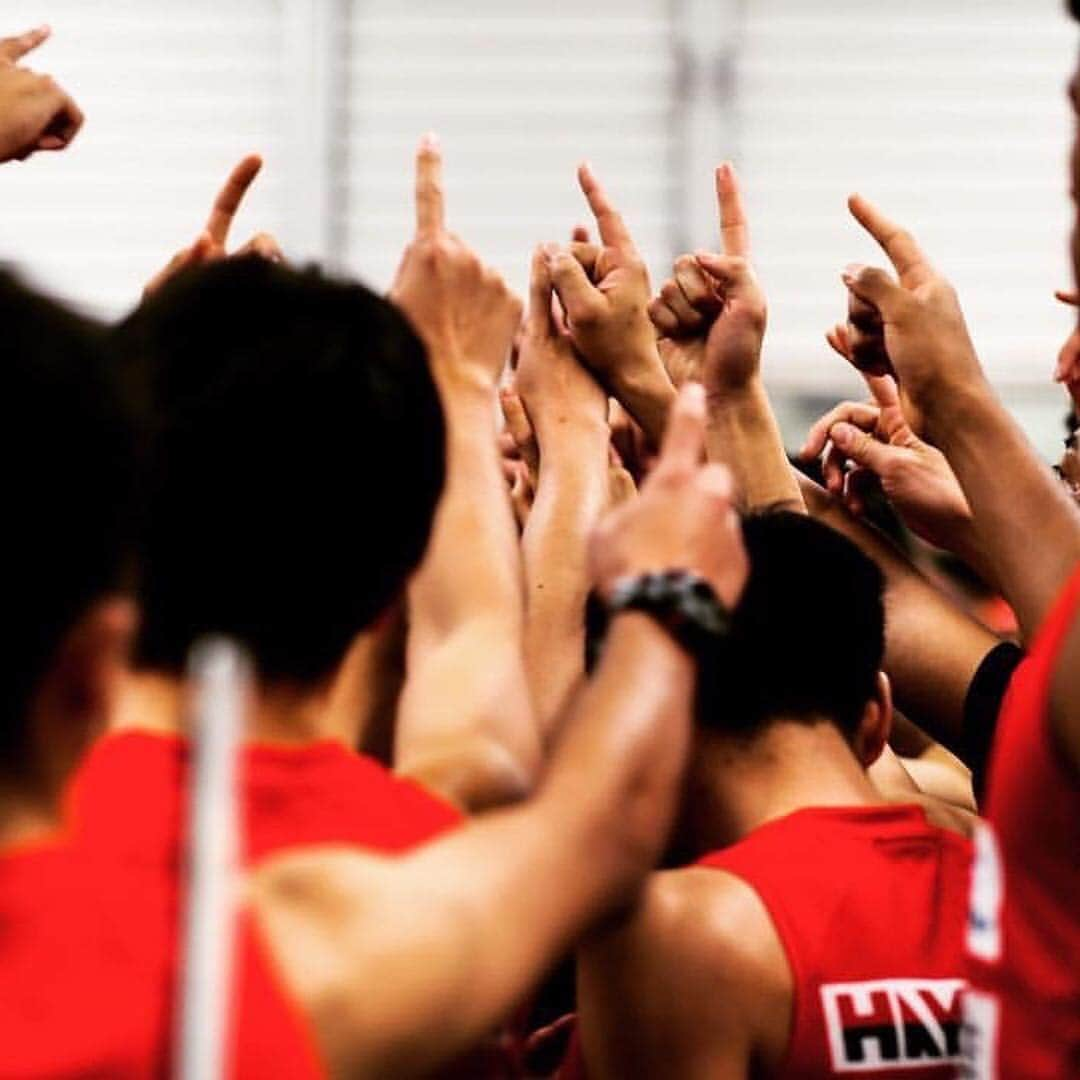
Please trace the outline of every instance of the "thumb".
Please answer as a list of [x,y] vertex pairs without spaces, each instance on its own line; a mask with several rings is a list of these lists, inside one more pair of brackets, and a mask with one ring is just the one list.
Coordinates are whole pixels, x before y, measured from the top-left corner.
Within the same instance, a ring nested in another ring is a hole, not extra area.
[[879,475],[886,471],[897,449],[880,442],[867,433],[847,422],[838,422],[829,430],[829,437],[837,449],[847,458]]
[[847,288],[857,297],[876,308],[882,315],[884,322],[894,317],[906,299],[906,292],[887,272],[879,268],[856,264],[849,264],[842,273],[842,279]]
[[598,308],[603,302],[602,296],[590,281],[584,268],[576,258],[568,252],[562,250],[546,254],[548,271],[554,288],[571,323],[596,314]]

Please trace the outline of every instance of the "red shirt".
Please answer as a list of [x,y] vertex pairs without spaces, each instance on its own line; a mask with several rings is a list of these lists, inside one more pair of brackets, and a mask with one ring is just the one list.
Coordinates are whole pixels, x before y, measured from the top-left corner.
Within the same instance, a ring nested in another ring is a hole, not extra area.
[[967,936],[969,991],[964,1002],[964,1053],[969,1075],[984,1077],[1080,1077],[1080,784],[1054,745],[1049,723],[1050,690],[1059,655],[1080,606],[1080,571],[1078,567],[1045,620],[1026,659],[1015,672],[1001,712],[988,774],[987,824],[976,835],[976,856]]
[[[316,844],[350,844],[381,852],[400,852],[416,846],[463,821],[461,812],[412,781],[400,778],[370,758],[354,752],[334,740],[293,747],[246,745],[240,764],[241,833],[245,861],[254,862],[283,848]],[[163,854],[175,858],[186,830],[190,746],[185,739],[142,732],[125,732],[105,737],[95,745],[75,776],[69,795],[71,816],[81,836],[97,852],[108,851],[138,861]]]
[[157,1022],[155,996],[141,992],[151,980],[140,925],[132,925],[100,889],[98,871],[79,852],[60,841],[0,855],[0,1078],[70,1077],[123,1079],[150,1076],[153,1047],[151,1035]]
[[[156,1049],[155,1075],[171,1075],[182,855],[187,826],[187,797],[190,753],[186,739],[136,732],[108,736],[95,746],[77,773],[69,794],[69,807],[79,840],[98,860],[100,877],[125,895],[115,900],[115,907],[144,926],[140,947],[153,964],[151,996],[158,995],[151,1040]],[[330,741],[290,748],[249,745],[244,751],[239,772],[244,861],[253,862],[283,848],[322,843],[343,843],[383,852],[401,852],[461,822],[461,813],[415,784],[397,777],[372,760]],[[254,1080],[299,1079],[325,1075],[307,1022],[278,979],[271,959],[249,917],[240,917],[234,951],[235,974],[230,1076]]]
[[856,1072],[898,1080],[952,1076],[959,1052],[960,1000],[963,969],[963,931],[971,853],[969,843],[957,834],[929,825],[921,808],[910,806],[807,808],[761,826],[733,846],[705,857],[699,864],[726,870],[748,882],[761,898],[780,937],[794,980],[791,1035],[780,1075],[826,1077]]

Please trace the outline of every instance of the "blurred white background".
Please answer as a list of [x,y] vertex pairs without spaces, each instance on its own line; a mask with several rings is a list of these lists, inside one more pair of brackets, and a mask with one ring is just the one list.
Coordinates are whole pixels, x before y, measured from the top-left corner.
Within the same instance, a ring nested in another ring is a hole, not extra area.
[[1071,317],[1052,300],[1052,289],[1071,283],[1065,248],[1070,219],[1065,171],[1071,124],[1063,88],[1075,62],[1078,34],[1058,0],[700,0],[100,0],[9,0],[2,7],[5,34],[48,21],[55,37],[28,61],[69,87],[87,113],[87,125],[70,151],[0,169],[0,259],[16,263],[50,289],[108,316],[128,310],[151,273],[196,236],[217,187],[242,153],[258,149],[268,160],[235,226],[237,243],[256,230],[274,231],[294,260],[316,259],[385,288],[410,227],[411,151],[420,132],[439,131],[445,146],[451,225],[521,287],[531,247],[588,220],[573,178],[577,161],[590,159],[620,204],[658,283],[675,253],[717,241],[710,168],[727,157],[740,168],[751,214],[756,263],[771,300],[766,366],[790,441],[798,440],[811,413],[859,386],[823,343],[822,332],[843,314],[839,270],[849,261],[881,258],[845,213],[845,195],[858,189],[910,226],[959,289],[986,365],[1042,451],[1055,454],[1065,402],[1048,378]]

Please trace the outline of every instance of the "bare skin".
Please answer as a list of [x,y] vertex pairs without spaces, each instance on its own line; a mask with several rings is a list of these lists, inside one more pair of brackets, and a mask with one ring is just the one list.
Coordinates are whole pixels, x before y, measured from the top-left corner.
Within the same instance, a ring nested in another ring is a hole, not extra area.
[[0,162],[24,159],[37,152],[63,150],[72,142],[83,124],[83,113],[72,97],[49,76],[39,74],[21,65],[22,59],[46,41],[51,35],[50,27],[42,26],[15,36],[0,38]]
[[[362,1077],[422,1075],[467,1048],[502,1019],[546,968],[586,927],[631,896],[661,850],[675,810],[690,736],[693,663],[665,631],[645,615],[617,615],[601,664],[570,706],[546,776],[535,798],[518,807],[489,814],[413,853],[389,861],[352,852],[325,850],[275,858],[251,878],[248,897],[280,973],[310,1018],[330,1073]],[[704,575],[725,603],[735,604],[748,572],[727,471],[703,464],[704,402],[689,390],[674,408],[660,461],[638,499],[612,512],[593,537],[590,567],[597,589],[605,595],[622,576],[678,566]]]
[[536,782],[541,762],[541,737],[530,701],[523,650],[524,616],[522,570],[517,531],[507,495],[496,443],[497,384],[521,318],[521,303],[504,281],[446,228],[441,152],[433,136],[421,141],[416,164],[416,230],[399,267],[390,295],[424,339],[447,423],[447,476],[426,555],[408,588],[407,677],[399,707],[394,747],[395,768],[440,792],[466,810],[481,810],[523,797]]

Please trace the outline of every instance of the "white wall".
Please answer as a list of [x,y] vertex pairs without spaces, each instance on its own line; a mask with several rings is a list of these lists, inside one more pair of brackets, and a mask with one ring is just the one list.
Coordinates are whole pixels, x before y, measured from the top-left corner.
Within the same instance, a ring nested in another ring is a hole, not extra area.
[[146,276],[195,234],[228,167],[248,150],[261,149],[268,162],[238,222],[237,237],[265,227],[282,235],[297,258],[326,257],[380,286],[387,283],[410,224],[411,152],[419,132],[434,128],[445,140],[451,225],[521,286],[533,243],[562,236],[585,215],[572,170],[586,156],[608,182],[658,277],[683,245],[715,242],[708,166],[730,155],[742,169],[753,219],[756,257],[772,303],[767,366],[774,387],[835,395],[855,385],[821,343],[821,333],[843,310],[838,270],[851,259],[880,258],[845,215],[845,194],[859,188],[911,226],[959,286],[986,362],[999,380],[1028,388],[1018,398],[1049,414],[1059,408],[1046,376],[1069,317],[1050,299],[1053,288],[1067,283],[1065,154],[1071,128],[1062,88],[1074,62],[1078,35],[1058,0],[911,0],[902,5],[858,0],[326,0],[7,0],[3,27],[11,32],[48,20],[56,35],[32,60],[73,90],[88,114],[87,126],[70,152],[0,169],[0,258],[17,261],[53,288],[107,313],[131,304]]

